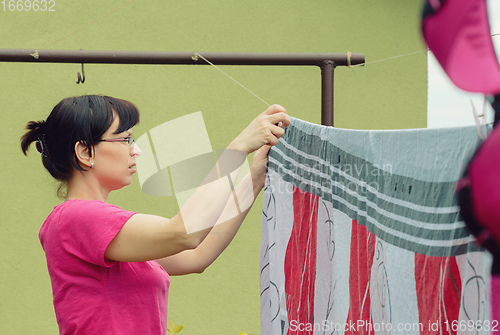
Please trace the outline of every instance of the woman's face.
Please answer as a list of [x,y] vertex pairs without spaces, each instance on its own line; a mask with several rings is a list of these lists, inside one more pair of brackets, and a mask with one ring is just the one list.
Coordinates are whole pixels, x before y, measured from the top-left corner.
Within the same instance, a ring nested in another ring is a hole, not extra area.
[[99,181],[100,185],[110,191],[118,189],[130,184],[132,180],[132,176],[136,171],[135,164],[135,158],[141,155],[141,151],[138,146],[133,142],[130,146],[124,139],[132,135],[132,129],[117,134],[113,133],[118,129],[119,123],[119,118],[115,115],[114,122],[101,139],[106,140],[114,140],[119,139],[124,141],[110,142],[103,141],[94,146],[94,151],[93,156],[94,166],[92,171]]

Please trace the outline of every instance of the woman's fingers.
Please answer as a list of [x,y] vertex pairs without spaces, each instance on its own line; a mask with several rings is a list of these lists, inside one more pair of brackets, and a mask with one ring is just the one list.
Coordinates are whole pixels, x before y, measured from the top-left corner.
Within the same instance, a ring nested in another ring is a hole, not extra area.
[[274,124],[281,122],[286,126],[284,127],[288,127],[291,121],[290,117],[285,113],[279,112],[281,113],[277,113],[270,115],[267,116],[267,117],[269,121],[270,122]]
[[277,144],[280,137],[282,137],[285,133],[284,127],[288,127],[291,121],[290,117],[286,114],[286,110],[281,106],[277,105],[273,105],[260,115],[263,116],[269,132],[267,138],[267,144],[272,146]]
[[287,114],[286,109],[279,105],[276,104],[272,105],[261,114],[268,115],[269,117],[269,121],[273,123],[277,123],[282,122],[285,127],[288,127],[291,121],[290,117]]
[[246,129],[242,131],[238,137],[232,142],[232,146],[248,154],[267,144],[271,146],[277,144],[280,137],[284,135],[285,131],[281,126],[282,125],[286,127],[290,124],[290,117],[286,114],[286,110],[282,106],[276,105],[272,105],[252,121]]
[[259,150],[259,153],[265,156],[267,156],[271,148],[270,146],[266,145],[262,146]]
[[265,160],[266,160],[267,163],[267,157],[272,146],[265,144],[255,152],[255,155],[253,159],[254,161]]
[[285,134],[285,130],[281,127],[273,124],[270,128],[271,133],[276,137],[279,139],[281,137]]
[[264,111],[264,114],[270,115],[276,113],[285,113],[286,115],[286,109],[280,105],[274,104],[270,106]]

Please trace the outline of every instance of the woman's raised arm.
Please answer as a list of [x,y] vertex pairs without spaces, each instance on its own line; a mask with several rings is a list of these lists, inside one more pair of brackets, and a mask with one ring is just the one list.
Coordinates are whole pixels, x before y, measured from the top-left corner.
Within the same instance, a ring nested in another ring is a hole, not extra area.
[[[282,124],[286,127],[290,124],[290,120],[284,108],[274,104],[254,119],[231,143],[222,155],[204,183],[194,193],[181,209],[179,213],[171,219],[148,215],[136,214],[130,218],[106,249],[105,257],[110,260],[121,261],[142,261],[159,259],[177,254],[183,251],[197,248],[212,231],[216,232],[220,229],[212,229],[221,216],[233,191],[228,186],[225,178],[214,179],[211,177],[228,166],[241,165],[248,154],[266,145],[271,146],[276,144],[285,131],[277,125]],[[207,245],[211,245],[210,249],[216,250],[211,258],[216,257],[222,252],[232,239],[245,215],[241,219],[231,220],[229,238],[211,238]],[[245,189],[239,188],[238,192],[254,195],[255,189],[254,184],[258,183],[258,192],[262,187],[265,174],[261,157],[258,169],[252,163],[252,174],[251,179],[247,179]],[[267,149],[265,157],[267,163]]]

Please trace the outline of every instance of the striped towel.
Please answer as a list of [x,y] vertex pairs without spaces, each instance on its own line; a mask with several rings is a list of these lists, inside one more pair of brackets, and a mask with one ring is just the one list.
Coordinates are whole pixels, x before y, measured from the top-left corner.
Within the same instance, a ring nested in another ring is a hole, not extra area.
[[488,334],[495,329],[489,314],[490,255],[477,246],[459,216],[454,191],[464,165],[480,142],[475,127],[435,129],[369,131],[339,129],[312,124],[294,118],[285,134],[271,150],[264,199],[261,253],[261,334]]

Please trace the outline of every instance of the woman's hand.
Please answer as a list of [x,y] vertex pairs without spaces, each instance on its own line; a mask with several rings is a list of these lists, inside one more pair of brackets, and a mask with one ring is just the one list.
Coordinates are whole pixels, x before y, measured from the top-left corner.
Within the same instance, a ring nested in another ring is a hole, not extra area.
[[283,124],[286,128],[290,123],[290,119],[283,107],[278,105],[272,105],[265,111],[259,115],[233,140],[228,148],[242,150],[245,154],[249,154],[260,148],[264,145],[272,146],[278,143],[279,138],[285,133],[284,129],[278,125]]
[[255,153],[253,157],[250,171],[251,175],[254,193],[255,198],[261,190],[265,184],[265,180],[267,172],[268,158],[268,154],[271,148],[271,145],[265,145],[258,149]]

